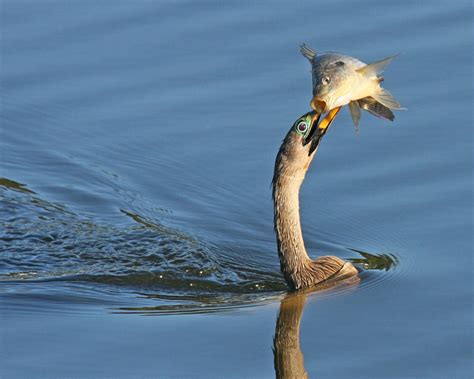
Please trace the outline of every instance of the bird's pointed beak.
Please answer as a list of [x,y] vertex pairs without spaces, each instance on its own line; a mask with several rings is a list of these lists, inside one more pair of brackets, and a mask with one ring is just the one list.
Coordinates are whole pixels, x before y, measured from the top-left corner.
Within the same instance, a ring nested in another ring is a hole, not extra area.
[[327,130],[331,124],[332,122],[336,117],[338,113],[342,107],[337,107],[328,112],[328,113],[324,119],[319,123],[318,128],[318,129]]
[[322,136],[326,133],[330,126],[333,121],[336,117],[341,108],[342,107],[337,107],[332,110],[319,122],[321,117],[321,113],[314,112],[311,126],[311,130],[304,144],[311,143],[308,155],[311,156],[316,149]]
[[311,111],[309,115],[311,116],[310,127],[310,131],[308,135],[305,139],[303,143],[303,146],[305,146],[312,141],[318,128],[318,123],[321,117],[321,114],[314,111]]

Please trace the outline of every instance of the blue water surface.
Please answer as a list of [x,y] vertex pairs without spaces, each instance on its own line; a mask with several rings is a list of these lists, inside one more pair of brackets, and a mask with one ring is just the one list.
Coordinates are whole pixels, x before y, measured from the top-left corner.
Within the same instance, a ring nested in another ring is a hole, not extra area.
[[[0,376],[6,378],[224,378],[286,377],[276,363],[279,331],[288,329],[299,344],[284,343],[285,351],[313,378],[472,378],[472,161],[472,4],[468,1],[408,1],[254,2],[1,0],[0,5]],[[306,299],[289,297],[279,267],[272,221],[271,183],[274,159],[282,139],[297,117],[309,110],[311,91],[310,65],[297,51],[303,41],[318,51],[339,51],[369,62],[402,53],[386,70],[384,84],[408,110],[397,112],[393,124],[364,113],[357,135],[347,110],[343,110],[323,141],[301,191],[301,213],[306,245],[311,255],[332,254],[348,259],[360,258],[358,251],[394,260],[391,269],[367,270],[356,284],[308,294]],[[296,302],[287,321],[285,299]],[[299,330],[291,323],[301,319]]]

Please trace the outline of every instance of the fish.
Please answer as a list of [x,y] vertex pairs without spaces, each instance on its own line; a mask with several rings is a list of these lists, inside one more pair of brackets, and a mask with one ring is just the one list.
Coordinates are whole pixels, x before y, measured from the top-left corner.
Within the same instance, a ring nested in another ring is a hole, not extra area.
[[350,56],[337,53],[328,53],[318,54],[305,44],[301,44],[299,52],[308,59],[312,67],[313,98],[310,103],[311,107],[319,113],[327,112],[337,107],[348,105],[352,119],[357,131],[361,115],[361,109],[381,118],[393,121],[395,116],[392,110],[405,110],[389,91],[380,86],[385,78],[381,75],[385,68],[397,55],[391,56],[381,60],[368,64]]

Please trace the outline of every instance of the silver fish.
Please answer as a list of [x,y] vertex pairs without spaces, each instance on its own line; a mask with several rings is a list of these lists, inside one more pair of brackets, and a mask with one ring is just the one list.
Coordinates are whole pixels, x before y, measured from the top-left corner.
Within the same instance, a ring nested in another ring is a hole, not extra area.
[[384,69],[396,56],[392,56],[370,64],[366,64],[355,58],[345,55],[334,53],[319,54],[304,44],[299,47],[301,52],[312,64],[313,96],[311,107],[318,112],[322,113],[341,106],[348,105],[356,129],[361,117],[361,108],[376,116],[392,121],[395,117],[391,109],[399,110],[403,109],[398,101],[385,89],[379,85],[384,79],[381,75]]

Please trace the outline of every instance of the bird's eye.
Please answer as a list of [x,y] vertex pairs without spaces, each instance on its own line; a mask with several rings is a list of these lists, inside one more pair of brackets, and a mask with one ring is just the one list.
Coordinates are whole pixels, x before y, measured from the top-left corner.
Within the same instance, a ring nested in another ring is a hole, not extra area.
[[296,130],[298,134],[305,135],[308,129],[308,126],[307,122],[303,121],[300,121],[296,126]]
[[328,76],[326,76],[322,78],[322,84],[324,85],[328,85],[330,82],[330,77]]

